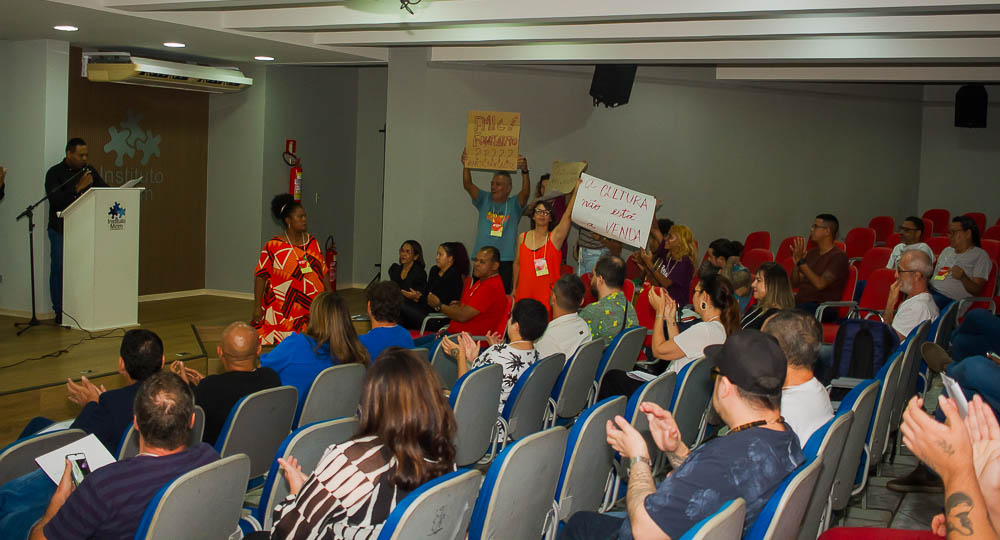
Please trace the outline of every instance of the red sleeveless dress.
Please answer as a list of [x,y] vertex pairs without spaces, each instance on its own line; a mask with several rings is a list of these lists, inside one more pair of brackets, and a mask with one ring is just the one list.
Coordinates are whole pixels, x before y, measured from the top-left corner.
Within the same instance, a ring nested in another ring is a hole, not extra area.
[[[555,281],[559,279],[561,266],[561,250],[551,242],[551,233],[546,236],[545,244],[536,250],[530,250],[523,240],[519,247],[519,254],[518,283],[514,295],[515,302],[523,298],[532,298],[541,302],[546,307],[551,317],[551,307],[549,303],[552,287]],[[537,268],[547,270],[547,274],[539,276]]]

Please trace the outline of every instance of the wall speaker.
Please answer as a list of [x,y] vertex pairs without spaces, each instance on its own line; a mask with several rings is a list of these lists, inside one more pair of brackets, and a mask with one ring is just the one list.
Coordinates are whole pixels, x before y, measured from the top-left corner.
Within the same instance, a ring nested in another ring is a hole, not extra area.
[[954,123],[955,127],[976,128],[983,128],[987,127],[988,94],[984,86],[980,84],[968,84],[960,87],[956,94],[955,103],[955,118]]
[[602,102],[606,107],[615,107],[628,103],[637,69],[636,65],[600,64],[595,66],[590,93],[595,106]]

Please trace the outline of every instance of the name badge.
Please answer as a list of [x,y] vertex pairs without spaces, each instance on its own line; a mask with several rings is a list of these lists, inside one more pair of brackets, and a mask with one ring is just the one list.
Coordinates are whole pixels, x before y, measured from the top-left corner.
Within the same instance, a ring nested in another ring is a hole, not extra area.
[[494,237],[502,237],[504,227],[502,223],[493,222],[491,228],[490,235]]
[[549,271],[547,267],[547,263],[546,259],[542,258],[540,259],[533,259],[536,276],[545,276],[549,274]]
[[304,261],[300,261],[300,269],[301,273],[306,274],[311,273],[314,271],[313,270],[308,262]]
[[950,267],[945,266],[941,268],[938,273],[934,276],[933,280],[945,280],[948,276],[950,272]]

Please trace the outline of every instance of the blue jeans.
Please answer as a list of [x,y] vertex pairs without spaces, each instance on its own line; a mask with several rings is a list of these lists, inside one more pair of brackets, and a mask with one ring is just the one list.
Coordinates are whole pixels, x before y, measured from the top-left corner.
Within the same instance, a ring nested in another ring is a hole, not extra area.
[[949,364],[946,369],[946,373],[958,382],[967,398],[971,399],[972,395],[978,393],[989,406],[996,412],[1000,411],[1000,366],[985,356],[971,356],[960,361]]
[[32,527],[43,515],[57,486],[40,468],[39,469],[8,482],[0,486],[0,528],[3,538],[14,540],[21,540],[26,538]]
[[[606,248],[590,248],[580,247],[580,258],[578,262],[577,275],[581,276],[587,273],[592,273],[597,262],[600,257],[611,252]],[[589,283],[584,285],[589,287]]]
[[952,357],[955,362],[959,362],[969,357],[982,355],[989,351],[1000,352],[1000,319],[986,309],[976,309],[968,312],[961,323],[952,335]]
[[52,305],[54,310],[57,315],[62,312],[63,260],[63,234],[48,227],[47,231],[50,245],[50,276],[49,281]]
[[589,511],[581,511],[573,514],[558,536],[559,540],[611,540],[619,538],[619,532],[626,516],[626,512],[611,512],[603,514]]

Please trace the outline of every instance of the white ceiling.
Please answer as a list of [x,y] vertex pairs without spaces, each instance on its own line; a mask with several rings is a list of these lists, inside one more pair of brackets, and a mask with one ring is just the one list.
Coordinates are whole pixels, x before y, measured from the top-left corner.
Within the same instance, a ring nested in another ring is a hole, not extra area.
[[[229,61],[250,61],[255,54],[269,55],[286,64],[385,64],[390,47],[429,46],[431,61],[482,64],[591,64],[598,63],[693,64],[718,66],[718,78],[778,80],[909,81],[945,82],[1000,81],[1000,1],[960,0],[423,0],[408,13],[394,0],[4,0],[9,6],[0,25],[0,39],[65,38],[79,45],[98,48],[163,50],[162,41],[187,42],[186,55]],[[73,24],[82,30],[71,35],[51,30],[53,24]]]

